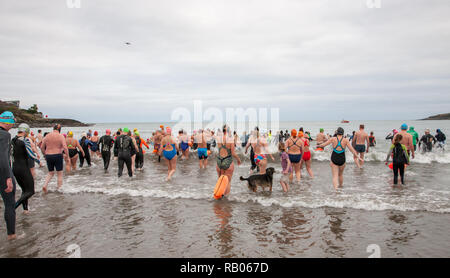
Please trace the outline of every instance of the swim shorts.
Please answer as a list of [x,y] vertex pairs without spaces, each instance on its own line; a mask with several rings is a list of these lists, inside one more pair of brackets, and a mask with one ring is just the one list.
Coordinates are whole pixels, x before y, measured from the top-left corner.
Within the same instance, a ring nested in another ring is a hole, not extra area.
[[62,171],[63,169],[63,155],[61,154],[54,154],[50,155],[46,155],[45,157],[47,162],[48,171],[52,173],[55,169],[56,167],[56,171]]
[[205,159],[209,158],[208,157],[208,152],[207,148],[198,148],[198,156],[200,160]]
[[309,151],[310,152],[305,152],[303,155],[303,160],[305,161],[309,161],[311,158],[311,152]]
[[366,150],[366,146],[364,145],[355,145],[355,148],[356,152],[360,153],[364,153]]
[[293,163],[299,163],[301,161],[302,155],[300,154],[289,154],[289,158],[292,164]]

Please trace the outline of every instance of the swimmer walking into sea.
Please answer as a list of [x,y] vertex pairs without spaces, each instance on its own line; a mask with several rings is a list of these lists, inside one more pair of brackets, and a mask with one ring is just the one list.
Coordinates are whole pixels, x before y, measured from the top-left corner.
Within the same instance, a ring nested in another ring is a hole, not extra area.
[[238,165],[242,164],[239,157],[235,152],[234,139],[230,134],[229,128],[225,124],[222,130],[223,134],[217,138],[217,144],[218,150],[216,170],[219,177],[223,175],[227,176],[228,180],[228,185],[224,193],[225,196],[230,193],[231,186],[231,182],[234,170],[234,166],[233,157],[237,160]]
[[162,138],[161,142],[162,148],[160,148],[159,155],[163,155],[166,161],[168,168],[168,174],[166,180],[167,181],[171,181],[172,177],[176,170],[177,160],[177,152],[179,151],[178,146],[176,143],[175,138],[172,137],[172,131],[170,127],[166,127],[166,135]]
[[[332,172],[332,179],[334,188],[337,189],[340,187],[343,187],[343,174],[346,166],[346,162],[345,151],[347,147],[357,157],[357,152],[352,146],[350,142],[347,138],[344,138],[344,129],[340,127],[337,130],[337,136],[331,138],[326,142],[317,147],[323,148],[332,143],[333,148],[330,165]],[[360,169],[359,161],[363,161],[363,159],[359,157],[355,162]]]
[[[354,160],[355,162],[358,160],[358,156],[361,160],[361,164],[360,162],[361,168],[364,164],[364,155],[369,152],[370,144],[369,136],[364,129],[365,127],[362,123],[360,126],[360,130],[356,132],[355,133],[352,139],[352,145],[355,149],[358,154],[359,155],[354,155]],[[367,146],[366,148],[366,144],[367,142]]]

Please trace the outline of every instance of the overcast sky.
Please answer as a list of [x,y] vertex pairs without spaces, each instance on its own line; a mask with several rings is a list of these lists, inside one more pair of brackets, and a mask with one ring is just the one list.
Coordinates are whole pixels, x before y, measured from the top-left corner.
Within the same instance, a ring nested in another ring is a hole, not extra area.
[[415,119],[450,111],[450,2],[446,0],[381,0],[381,8],[369,8],[366,0],[294,0],[290,1],[242,0],[184,0],[144,1],[81,0],[81,8],[68,8],[65,0],[46,0],[32,1],[0,0],[0,99],[20,99],[22,107],[27,108],[35,102],[48,117],[70,117],[88,122],[167,121],[176,107],[193,108],[193,100],[203,100],[204,107],[280,107],[280,120],[354,120]]

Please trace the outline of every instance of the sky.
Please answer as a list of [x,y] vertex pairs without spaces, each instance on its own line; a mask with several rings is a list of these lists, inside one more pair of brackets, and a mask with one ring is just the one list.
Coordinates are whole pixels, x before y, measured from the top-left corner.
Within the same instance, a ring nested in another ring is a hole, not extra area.
[[168,121],[176,108],[185,108],[193,112],[193,100],[200,100],[206,108],[279,108],[281,121],[368,120],[390,120],[417,119],[450,111],[450,5],[448,0],[272,0],[167,0],[163,1],[143,0],[81,0],[80,8],[69,8],[66,0],[48,0],[30,1],[0,0],[0,100],[21,100],[21,108],[27,108],[36,102],[41,112],[50,117],[74,118],[86,122],[149,122]]

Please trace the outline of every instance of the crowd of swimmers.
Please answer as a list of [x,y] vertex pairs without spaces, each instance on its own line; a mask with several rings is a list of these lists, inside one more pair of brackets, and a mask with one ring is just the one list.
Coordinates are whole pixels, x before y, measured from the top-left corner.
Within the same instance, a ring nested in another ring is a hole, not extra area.
[[[22,205],[25,214],[29,212],[28,200],[35,192],[35,165],[44,166],[40,153],[44,156],[48,170],[42,190],[46,194],[48,185],[56,173],[58,190],[62,187],[64,164],[67,173],[84,166],[85,161],[90,168],[92,156],[103,160],[103,170],[108,171],[111,159],[118,160],[118,177],[121,177],[125,166],[130,177],[143,170],[145,147],[148,151],[152,144],[154,154],[160,163],[162,157],[166,162],[168,170],[166,180],[170,181],[176,170],[178,159],[187,160],[191,150],[196,150],[200,169],[207,169],[212,148],[217,149],[215,166],[218,176],[226,175],[230,181],[224,195],[230,194],[231,182],[235,167],[235,162],[240,166],[241,160],[236,151],[237,147],[243,148],[245,155],[249,153],[251,164],[250,173],[265,174],[269,158],[275,160],[268,146],[273,143],[277,144],[281,159],[282,176],[279,183],[285,193],[289,191],[289,186],[295,179],[298,184],[301,179],[301,170],[304,165],[310,177],[315,178],[311,165],[311,149],[322,152],[326,146],[331,145],[331,160],[332,182],[335,190],[343,186],[343,175],[346,164],[346,149],[350,150],[357,167],[362,168],[364,164],[364,154],[377,145],[373,132],[367,133],[363,124],[351,135],[344,135],[344,129],[340,126],[333,135],[325,134],[322,128],[314,140],[308,131],[294,129],[278,132],[274,136],[271,131],[260,130],[257,126],[250,134],[244,133],[241,138],[226,125],[216,131],[200,129],[190,134],[183,130],[179,131],[176,137],[171,128],[162,126],[152,134],[151,138],[143,139],[136,128],[132,131],[127,128],[118,129],[113,135],[109,129],[100,137],[98,131],[83,133],[79,139],[74,138],[73,131],[61,134],[61,125],[56,124],[51,132],[33,134],[27,124],[23,123],[18,126],[17,134],[12,140],[9,131],[15,123],[14,115],[6,110],[0,116],[0,189],[5,208],[5,217],[9,239],[15,239],[15,210]],[[424,151],[431,151],[434,146],[444,149],[446,137],[441,130],[437,130],[437,135],[433,137],[428,129],[420,140],[413,128],[403,124],[400,131],[395,130],[385,138],[392,141],[386,160],[386,165],[391,158],[394,177],[394,184],[398,184],[398,176],[404,185],[404,170],[417,150],[417,145],[424,146]],[[22,196],[15,202],[15,182],[22,188]]]

